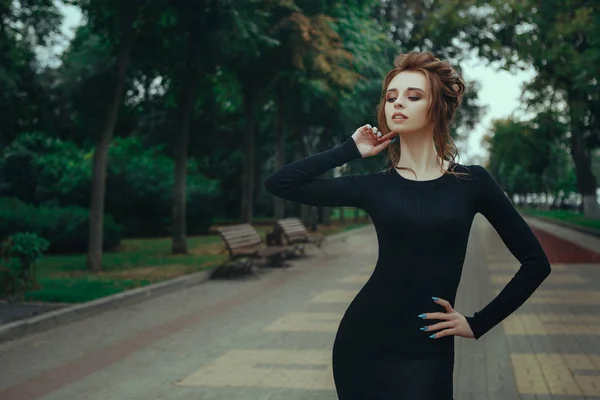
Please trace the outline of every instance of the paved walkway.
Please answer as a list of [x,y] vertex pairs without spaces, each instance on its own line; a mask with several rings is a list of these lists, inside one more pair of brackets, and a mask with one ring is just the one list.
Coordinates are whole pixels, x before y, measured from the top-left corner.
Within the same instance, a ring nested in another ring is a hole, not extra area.
[[[311,257],[298,261],[290,269],[265,271],[261,279],[211,282],[104,314],[0,346],[0,399],[13,400],[85,400],[199,399],[206,400],[336,400],[330,365],[331,348],[339,319],[354,295],[366,281],[376,259],[376,245],[373,229],[368,227],[327,245],[328,255],[313,252]],[[553,273],[526,305],[478,341],[458,337],[455,370],[455,400],[600,399],[600,265],[586,262],[569,263],[576,253],[569,243],[550,236],[544,246],[569,248],[561,262],[553,264]],[[518,265],[484,218],[478,216],[472,230],[464,272],[455,309],[469,315],[484,306],[516,271]],[[600,240],[586,242],[585,250],[600,252]],[[544,231],[532,222],[537,234]]]

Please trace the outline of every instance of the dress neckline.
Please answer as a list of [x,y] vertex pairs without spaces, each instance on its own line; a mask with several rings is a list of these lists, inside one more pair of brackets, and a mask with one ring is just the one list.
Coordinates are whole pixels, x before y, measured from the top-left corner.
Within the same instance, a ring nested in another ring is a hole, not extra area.
[[427,180],[414,180],[403,177],[398,171],[395,167],[391,168],[389,172],[396,176],[397,180],[407,186],[418,187],[427,187],[436,186],[443,183],[448,180],[449,177],[454,174],[448,172],[455,168],[458,164],[451,162],[449,165],[448,170],[445,171],[444,174],[436,178],[431,179]]

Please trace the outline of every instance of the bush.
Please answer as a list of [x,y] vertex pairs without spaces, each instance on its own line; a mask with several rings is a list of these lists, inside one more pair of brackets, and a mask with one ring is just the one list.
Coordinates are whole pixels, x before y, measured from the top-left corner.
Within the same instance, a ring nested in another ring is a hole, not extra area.
[[[169,234],[172,215],[174,176],[174,161],[164,154],[160,147],[148,147],[137,137],[115,138],[110,148],[105,203],[105,211],[123,226],[123,235],[138,237],[164,236]],[[91,178],[93,151],[79,148],[71,142],[46,137],[38,133],[22,134],[5,149],[0,161],[0,196],[18,198],[27,203],[50,206],[77,206],[87,209],[90,203]],[[187,194],[187,217],[188,234],[206,233],[211,225],[215,200],[219,193],[219,182],[208,178],[201,174],[195,161],[191,159],[188,163]]]
[[[127,236],[142,237],[152,237],[168,235],[171,231],[174,179],[174,163],[172,159],[163,154],[160,147],[147,147],[136,137],[114,140],[111,147],[107,186],[106,209],[120,222],[124,224]],[[188,161],[187,182],[187,234],[207,233],[214,213],[214,201],[219,192],[219,181],[211,180],[199,173],[196,163],[193,159]]]
[[[62,208],[45,206],[36,207],[22,202],[13,198],[0,198],[0,238],[6,238],[18,232],[31,232],[47,239],[49,243],[49,253],[79,253],[87,251],[89,222],[89,211],[79,207],[71,206]],[[103,250],[107,251],[114,250],[120,245],[122,228],[116,224],[111,216],[105,214],[104,223]]]
[[47,249],[49,245],[48,241],[32,233],[27,232],[14,234],[3,242],[1,247],[2,253],[2,259],[0,262],[0,296],[7,297],[11,302],[17,296],[21,295],[27,290],[32,289],[36,286],[35,263],[42,255],[43,251]]

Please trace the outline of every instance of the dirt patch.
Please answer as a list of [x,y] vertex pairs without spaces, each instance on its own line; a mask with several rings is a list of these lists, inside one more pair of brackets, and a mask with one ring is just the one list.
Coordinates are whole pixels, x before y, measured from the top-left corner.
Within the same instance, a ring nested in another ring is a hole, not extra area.
[[174,264],[174,265],[134,268],[125,270],[102,273],[101,276],[109,278],[124,279],[136,279],[153,281],[174,278],[186,274],[191,270],[190,266],[180,265]]
[[199,255],[224,255],[228,253],[223,243],[219,242],[211,243],[201,244],[193,248],[189,252],[190,254]]

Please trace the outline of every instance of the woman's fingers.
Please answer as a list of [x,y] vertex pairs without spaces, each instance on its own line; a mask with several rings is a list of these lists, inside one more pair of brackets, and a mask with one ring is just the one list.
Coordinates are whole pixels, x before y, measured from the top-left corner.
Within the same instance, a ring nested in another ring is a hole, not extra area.
[[378,137],[378,141],[380,142],[384,142],[385,141],[394,139],[396,137],[397,133],[393,132],[389,132],[388,134]]
[[444,307],[447,312],[437,312],[420,314],[419,317],[423,319],[428,319],[439,320],[441,321],[428,326],[424,326],[420,329],[424,331],[437,331],[439,332],[434,332],[428,337],[435,339],[446,336],[453,335],[468,338],[474,338],[473,332],[466,318],[461,314],[455,311],[449,301],[437,297],[433,297],[434,302]]
[[377,154],[378,153],[388,147],[391,142],[391,141],[388,140],[388,141],[378,144],[374,147],[374,150]]
[[360,131],[362,135],[366,138],[370,140],[372,136],[371,133],[371,126],[367,124],[360,128]]
[[447,313],[451,313],[455,311],[454,310],[451,305],[447,300],[441,298],[437,298],[433,301],[440,305],[444,307]]
[[381,136],[381,134],[376,127],[373,127],[369,124],[362,126],[361,128],[361,132],[364,137],[369,140],[369,142],[375,146],[381,143],[376,139]]
[[[374,127],[369,124],[365,124],[357,129],[357,133],[365,139],[360,143],[366,144],[368,143],[373,148],[369,150],[369,155],[375,155],[379,153],[388,147],[391,142],[390,138],[392,138],[396,135],[394,133],[385,135],[376,127]],[[358,141],[358,138],[354,139]]]
[[422,327],[421,330],[429,332],[437,331],[437,330],[449,328],[453,328],[456,326],[455,325],[454,321],[446,321],[444,322],[440,322],[435,324]]

